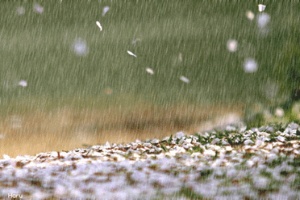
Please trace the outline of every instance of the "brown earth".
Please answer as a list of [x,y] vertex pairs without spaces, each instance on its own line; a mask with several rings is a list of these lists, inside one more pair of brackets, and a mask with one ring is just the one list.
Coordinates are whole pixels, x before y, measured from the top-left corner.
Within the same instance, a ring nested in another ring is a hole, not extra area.
[[241,106],[207,106],[179,105],[166,107],[154,106],[136,105],[135,108],[121,109],[110,108],[104,109],[81,109],[80,111],[66,107],[52,111],[42,112],[36,111],[24,113],[20,115],[16,114],[2,117],[0,127],[0,155],[5,154],[13,156],[28,154],[34,154],[46,151],[55,151],[68,150],[88,145],[104,144],[107,140],[111,143],[122,143],[134,141],[137,139],[143,140],[153,138],[162,138],[180,131],[191,134],[197,132],[209,129],[239,120],[242,108]]

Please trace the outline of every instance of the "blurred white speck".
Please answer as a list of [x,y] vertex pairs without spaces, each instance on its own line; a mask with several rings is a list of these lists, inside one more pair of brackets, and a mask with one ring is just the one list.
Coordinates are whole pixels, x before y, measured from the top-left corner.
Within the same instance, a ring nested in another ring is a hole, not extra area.
[[18,85],[22,87],[27,87],[28,83],[27,85],[27,81],[23,80],[22,80],[20,81],[19,81]]
[[99,28],[101,32],[103,30],[102,27],[102,26],[99,21],[96,21],[96,24]]
[[5,138],[5,134],[1,133],[0,135],[0,139],[4,139]]
[[132,56],[135,57],[137,57],[135,54],[128,50],[127,49],[127,53]]
[[259,14],[257,20],[257,24],[259,28],[265,28],[270,21],[270,15],[269,15],[266,13],[261,13],[263,14]]
[[190,81],[187,77],[183,76],[180,76],[180,80],[186,83],[189,83]]
[[259,12],[263,12],[265,10],[266,6],[267,5],[259,4],[258,3],[258,8]]
[[285,141],[285,137],[281,136],[277,136],[277,138],[276,139],[281,142],[284,142]]
[[89,52],[88,47],[85,41],[80,38],[79,38],[75,40],[73,44],[73,50],[76,55],[81,56],[86,56],[88,53]]
[[278,85],[276,83],[268,81],[265,86],[264,89],[264,91],[263,91],[268,99],[272,100],[273,99],[276,97],[279,89],[278,90]]
[[276,108],[275,112],[275,116],[278,117],[283,117],[284,115],[284,110],[281,108]]
[[17,7],[16,11],[18,15],[24,15],[25,13],[25,8],[21,6],[19,7]]
[[138,44],[136,43],[141,41],[142,40],[138,38],[136,38],[132,40],[132,44],[134,45]]
[[108,87],[104,89],[104,93],[107,95],[111,95],[113,92],[114,91],[110,88]]
[[183,61],[183,57],[182,53],[179,53],[178,57],[178,61],[181,62]]
[[254,187],[258,189],[265,189],[267,188],[269,184],[269,180],[267,178],[263,177],[256,177],[253,181]]
[[40,5],[38,4],[34,4],[34,7],[33,8],[36,13],[41,14],[44,12],[44,8]]
[[251,11],[247,11],[246,13],[246,17],[250,20],[252,21],[253,20],[255,16],[253,12]]
[[177,132],[176,134],[176,138],[181,138],[185,136],[185,133],[180,131],[181,132]]
[[3,159],[10,159],[10,156],[5,154],[3,154]]
[[13,115],[10,120],[11,126],[13,129],[18,129],[22,128],[22,121],[21,117],[17,116],[18,115]]
[[254,59],[250,58],[247,58],[244,63],[244,71],[247,73],[253,73],[257,71],[258,67],[257,63]]
[[233,52],[237,51],[238,43],[236,40],[232,39],[231,39],[227,41],[227,47],[228,51]]
[[105,6],[103,9],[102,14],[102,16],[105,16],[108,11],[109,11],[110,7],[109,6]]
[[154,73],[153,69],[149,68],[146,68],[146,72],[152,75],[154,74]]

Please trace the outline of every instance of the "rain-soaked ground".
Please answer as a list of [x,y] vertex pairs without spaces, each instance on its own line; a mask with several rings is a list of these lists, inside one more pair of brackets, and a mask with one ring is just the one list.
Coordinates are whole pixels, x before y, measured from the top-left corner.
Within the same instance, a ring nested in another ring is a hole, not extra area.
[[71,1],[58,0],[49,2],[39,1],[1,2],[0,13],[1,30],[0,35],[1,72],[0,77],[0,116],[0,152],[12,155],[23,154],[30,154],[53,149],[68,149],[85,144],[111,142],[124,142],[138,138],[143,139],[155,137],[162,137],[181,130],[193,133],[221,118],[234,115],[236,120],[241,117],[245,107],[254,102],[261,102],[266,105],[276,103],[278,94],[282,95],[282,86],[286,78],[282,67],[289,58],[289,50],[297,33],[298,11],[294,3],[285,4],[270,2],[267,7],[258,7],[257,2],[229,3],[214,1],[191,1],[187,2],[175,1],[150,2],[136,1]]

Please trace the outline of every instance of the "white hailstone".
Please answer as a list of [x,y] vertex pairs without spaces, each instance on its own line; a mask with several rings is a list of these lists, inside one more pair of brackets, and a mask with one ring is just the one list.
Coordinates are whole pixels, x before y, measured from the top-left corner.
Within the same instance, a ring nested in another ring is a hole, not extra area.
[[107,141],[104,145],[104,147],[109,148],[111,147],[110,143]]
[[277,140],[281,142],[284,142],[285,141],[285,137],[281,136],[276,137]]
[[181,138],[185,136],[184,132],[177,132],[175,136],[177,138]]
[[127,53],[132,56],[135,57],[137,57],[135,54],[128,50],[127,49]]
[[44,8],[40,5],[36,3],[36,5],[35,3],[33,8],[36,13],[41,14],[44,12]]
[[5,154],[3,154],[3,159],[10,159],[10,156]]
[[247,58],[244,63],[244,71],[247,73],[253,73],[257,71],[258,67],[257,62],[252,58]]
[[216,138],[212,140],[211,143],[212,144],[216,144],[220,142],[221,140],[218,138]]
[[73,44],[73,50],[76,55],[81,56],[85,56],[87,55],[89,51],[88,47],[86,43],[83,39],[79,38],[75,40]]
[[17,7],[16,11],[18,15],[24,15],[25,13],[25,8],[22,6],[18,7]]
[[276,108],[275,112],[275,116],[278,117],[283,117],[284,115],[284,110],[281,108]]
[[246,13],[246,17],[250,20],[252,21],[253,20],[255,16],[253,12],[251,11],[247,11]]
[[233,178],[237,176],[237,171],[233,168],[229,169],[227,171],[227,177]]
[[216,152],[212,150],[205,150],[203,153],[203,155],[208,156],[212,156],[213,158],[216,154]]
[[157,144],[161,141],[160,140],[155,138],[156,139],[152,139],[151,142],[153,144]]
[[265,10],[266,6],[267,5],[262,4],[258,4],[258,8],[259,12],[263,12]]
[[238,43],[236,40],[232,39],[231,39],[227,41],[227,47],[228,51],[232,52],[236,52],[237,51]]
[[189,83],[190,81],[187,77],[183,76],[180,76],[180,80],[186,83]]
[[19,81],[18,85],[22,87],[27,87],[28,83],[27,85],[27,81],[23,80],[22,80],[20,81]]
[[99,21],[96,21],[96,24],[99,28],[101,32],[103,30],[102,26]]
[[270,15],[269,15],[266,13],[261,13],[263,14],[259,14],[257,18],[257,24],[260,29],[262,29],[266,27],[270,21]]
[[149,68],[146,68],[146,72],[150,74],[151,75],[155,74],[154,73],[153,69]]
[[248,139],[244,141],[244,144],[247,145],[254,144],[254,142],[252,140]]
[[102,16],[105,16],[108,11],[109,11],[110,7],[109,6],[105,6],[102,11]]
[[270,182],[269,181],[267,178],[259,176],[258,176],[253,180],[253,184],[255,188],[260,189],[266,189],[268,186]]

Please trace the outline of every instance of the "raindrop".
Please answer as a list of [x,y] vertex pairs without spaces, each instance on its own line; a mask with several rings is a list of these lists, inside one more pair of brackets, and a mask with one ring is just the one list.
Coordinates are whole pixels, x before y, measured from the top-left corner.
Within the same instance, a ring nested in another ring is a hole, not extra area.
[[102,27],[102,26],[99,21],[96,21],[96,24],[99,28],[101,32],[103,30]]
[[252,58],[247,58],[244,63],[244,71],[247,73],[253,73],[257,71],[258,67],[257,62]]
[[151,75],[155,74],[154,73],[153,69],[149,68],[146,68],[146,72],[150,74]]
[[25,13],[25,8],[21,6],[19,7],[17,7],[16,11],[18,15],[24,15]]
[[251,11],[247,11],[246,13],[246,17],[250,20],[252,21],[253,20],[255,16],[253,12]]
[[179,53],[178,58],[179,62],[182,62],[183,61],[183,57],[182,53]]
[[5,138],[5,134],[1,133],[0,136],[0,140]]
[[108,87],[104,89],[104,93],[107,95],[111,95],[113,92],[114,91],[110,88]]
[[18,85],[22,87],[27,87],[27,81],[23,80],[22,80],[20,81],[19,81]]
[[258,8],[259,12],[263,12],[265,10],[266,6],[267,5],[259,4],[258,3]]
[[135,54],[128,50],[127,49],[127,53],[132,56],[135,57],[137,57]]
[[102,16],[105,16],[108,11],[109,11],[110,7],[109,6],[105,6],[103,9],[102,14]]
[[189,83],[190,81],[187,77],[183,76],[180,76],[180,80],[186,83]]
[[133,45],[136,45],[136,43],[141,41],[141,39],[137,38],[135,39],[133,39],[132,42]]
[[22,128],[22,120],[20,116],[15,115],[11,117],[11,121],[10,119],[12,129],[17,129]]
[[232,39],[231,39],[227,41],[227,48],[230,52],[234,52],[237,51],[238,43],[236,40]]
[[85,41],[80,38],[79,38],[75,40],[72,47],[73,47],[73,50],[76,55],[81,56],[86,56],[88,53],[89,52],[88,47]]
[[38,4],[34,4],[34,7],[33,8],[36,13],[41,14],[44,12],[44,8],[40,5]]
[[267,82],[265,86],[264,91],[266,97],[271,100],[275,98],[276,98],[277,94],[279,89],[278,90],[278,85],[276,83],[272,82]]
[[270,15],[266,14],[267,13],[263,13],[259,15],[257,19],[257,23],[259,28],[261,28],[261,29],[266,27],[270,20]]

